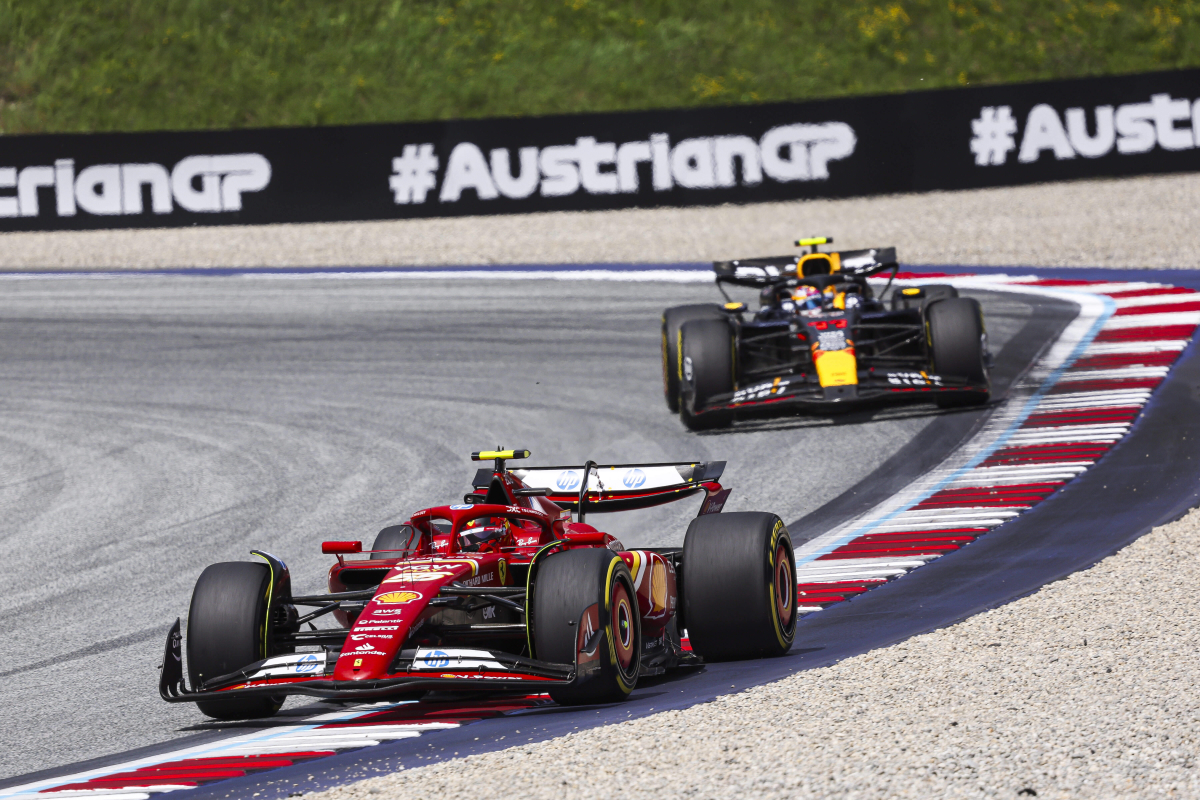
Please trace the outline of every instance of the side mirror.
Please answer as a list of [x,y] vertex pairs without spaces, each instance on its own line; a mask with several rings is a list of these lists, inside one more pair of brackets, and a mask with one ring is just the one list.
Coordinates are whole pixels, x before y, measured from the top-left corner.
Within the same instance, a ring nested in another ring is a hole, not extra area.
[[362,541],[327,541],[322,543],[321,549],[323,554],[341,555],[358,553],[362,552]]

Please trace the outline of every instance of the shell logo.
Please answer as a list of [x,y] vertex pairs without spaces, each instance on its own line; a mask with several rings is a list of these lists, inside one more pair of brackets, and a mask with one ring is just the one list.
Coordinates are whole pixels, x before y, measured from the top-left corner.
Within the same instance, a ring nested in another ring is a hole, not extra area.
[[382,594],[375,598],[377,602],[388,604],[407,603],[422,597],[420,593],[408,591],[395,591]]

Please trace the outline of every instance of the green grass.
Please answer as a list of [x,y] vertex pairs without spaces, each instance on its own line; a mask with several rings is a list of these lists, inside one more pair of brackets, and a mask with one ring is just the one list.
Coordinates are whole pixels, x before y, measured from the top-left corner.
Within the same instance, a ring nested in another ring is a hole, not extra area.
[[737,104],[1061,77],[1146,71],[1200,65],[1200,0],[1093,0],[839,0],[639,1],[619,0],[284,0],[274,3],[232,0],[124,0],[0,0],[0,133],[222,128],[353,123]]

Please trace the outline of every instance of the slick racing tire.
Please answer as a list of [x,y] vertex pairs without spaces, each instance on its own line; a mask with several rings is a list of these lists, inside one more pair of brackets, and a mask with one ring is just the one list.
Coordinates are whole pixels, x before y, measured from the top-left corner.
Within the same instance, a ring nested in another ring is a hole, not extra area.
[[680,338],[681,347],[679,356],[682,364],[683,380],[681,384],[680,415],[685,427],[694,431],[727,427],[733,422],[733,412],[727,409],[696,413],[697,409],[703,409],[712,397],[733,392],[735,379],[735,346],[732,325],[725,319],[704,319],[687,322],[681,329]]
[[[950,298],[927,306],[926,320],[928,341],[932,358],[932,370],[936,375],[967,381],[974,384],[988,386],[989,376],[985,360],[986,346],[986,334],[981,307],[976,300],[968,298]],[[944,408],[981,405],[989,400],[989,390],[939,394],[937,400],[938,406]]]
[[958,297],[958,291],[954,286],[941,284],[930,284],[914,287],[921,291],[917,296],[905,295],[903,289],[898,289],[893,293],[891,302],[893,311],[907,309],[922,309],[935,302],[945,299]]
[[680,378],[682,367],[679,357],[679,337],[680,329],[684,323],[699,319],[720,319],[725,315],[720,306],[713,304],[694,304],[670,308],[664,311],[662,317],[662,358],[664,394],[668,409],[673,413],[679,413]]
[[784,655],[791,647],[795,636],[798,613],[795,560],[788,530],[775,514],[756,512],[736,512],[705,515],[693,520],[687,532],[682,557],[682,592],[683,620],[692,650],[708,661],[735,660]]
[[[192,686],[199,689],[204,681],[228,674],[271,655],[268,643],[264,642],[268,593],[270,586],[270,569],[264,564],[245,562],[228,562],[211,565],[199,577],[192,595],[187,628],[187,665]],[[197,701],[201,713],[216,719],[233,720],[272,716],[282,707],[284,697],[246,696],[242,697]]]
[[561,664],[575,664],[581,628],[586,636],[579,670],[573,683],[550,689],[550,698],[562,705],[614,702],[624,700],[636,685],[640,672],[640,657],[643,646],[640,620],[634,584],[628,568],[621,557],[606,548],[570,550],[550,556],[538,569],[533,589],[531,626],[535,658]]

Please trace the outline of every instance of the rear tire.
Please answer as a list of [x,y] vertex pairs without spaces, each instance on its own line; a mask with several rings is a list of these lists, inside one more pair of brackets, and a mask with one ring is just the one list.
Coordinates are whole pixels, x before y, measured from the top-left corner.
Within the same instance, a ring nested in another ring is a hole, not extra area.
[[[989,376],[985,361],[986,335],[981,307],[977,300],[967,298],[950,298],[927,306],[927,332],[934,374],[989,386]],[[983,405],[989,400],[990,392],[986,390],[939,394],[936,405],[943,408]]]
[[680,329],[684,323],[699,319],[715,319],[722,318],[724,313],[717,304],[694,304],[670,308],[664,311],[662,318],[662,357],[664,396],[668,409],[673,413],[678,413],[680,409],[680,377],[682,369],[678,347]]
[[727,427],[732,423],[734,414],[730,409],[715,410],[697,414],[695,410],[704,408],[712,397],[733,392],[735,380],[735,345],[732,327],[726,319],[705,319],[688,322],[681,329],[681,347],[680,356],[684,378],[681,388],[680,414],[682,422],[690,430],[696,431]]
[[[228,674],[271,655],[268,643],[264,641],[271,570],[264,564],[245,562],[216,563],[205,569],[197,581],[192,597],[187,626],[187,660],[189,675],[193,687],[200,688],[204,681]],[[284,697],[247,696],[197,701],[198,709],[207,716],[222,720],[232,720],[271,716],[282,707]]]
[[798,613],[795,562],[790,536],[781,520],[774,514],[758,512],[737,512],[706,515],[693,520],[686,534],[682,559],[682,586],[683,618],[693,650],[708,661],[731,660],[783,655],[791,648],[795,635]]
[[640,671],[640,658],[643,647],[639,612],[632,576],[621,557],[605,548],[571,550],[548,557],[537,571],[532,606],[533,639],[536,658],[554,663],[575,664],[582,618],[590,607],[597,606],[599,624],[594,628],[599,635],[596,667],[579,675],[571,685],[552,688],[549,693],[552,699],[562,705],[615,702],[624,700],[636,685]]

